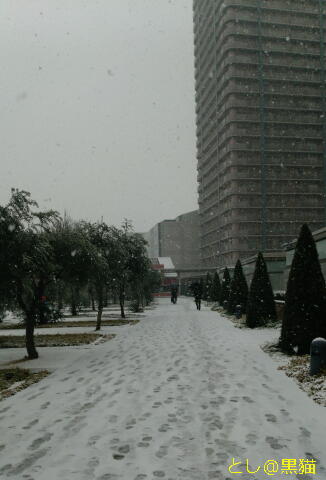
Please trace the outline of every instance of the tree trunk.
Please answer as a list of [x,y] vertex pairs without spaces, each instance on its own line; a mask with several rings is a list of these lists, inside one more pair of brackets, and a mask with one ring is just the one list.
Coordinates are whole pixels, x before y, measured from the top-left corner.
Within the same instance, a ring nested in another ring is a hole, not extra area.
[[93,296],[92,294],[91,299],[92,311],[96,311],[95,305],[95,301]]
[[34,338],[34,332],[36,316],[37,302],[37,298],[35,294],[30,308],[28,308],[24,300],[23,295],[23,287],[20,281],[17,287],[17,297],[18,303],[20,307],[24,313],[25,319],[25,344],[29,360],[38,358],[38,353],[35,347]]
[[58,310],[61,312],[63,308],[63,299],[61,294],[60,292],[58,299]]
[[71,315],[73,316],[77,316],[78,314],[76,305],[74,301],[75,300],[72,300],[71,305]]
[[96,328],[95,330],[97,331],[101,329],[101,323],[103,308],[100,304],[99,302],[97,316],[97,321]]
[[71,287],[71,312],[72,316],[77,316],[78,314],[77,310],[76,293],[74,287]]
[[93,287],[89,287],[89,293],[91,305],[92,311],[96,311],[94,296],[94,294]]
[[45,289],[44,280],[42,279],[38,282],[37,291],[37,303],[38,307],[39,323],[43,325],[47,323],[47,321],[45,313],[45,309],[44,300],[43,298],[45,293]]
[[101,329],[101,323],[103,308],[103,292],[102,287],[99,287],[97,291],[98,301],[98,306],[97,321],[96,328],[95,330],[97,331]]
[[56,295],[55,299],[57,307],[57,309],[61,312],[63,308],[64,289],[62,284],[59,280],[56,284]]
[[109,288],[105,287],[105,290],[104,299],[103,305],[106,309],[108,306],[108,289]]
[[124,310],[124,299],[122,298],[119,299],[121,314],[121,318],[126,318]]
[[142,310],[144,309],[144,299],[142,287],[140,286],[138,290],[139,305]]
[[30,359],[34,359],[38,358],[38,353],[35,347],[34,338],[35,316],[31,313],[29,313],[26,317],[26,348],[29,360]]
[[121,314],[121,318],[126,318],[124,309],[125,295],[124,283],[122,283],[119,287],[119,301]]

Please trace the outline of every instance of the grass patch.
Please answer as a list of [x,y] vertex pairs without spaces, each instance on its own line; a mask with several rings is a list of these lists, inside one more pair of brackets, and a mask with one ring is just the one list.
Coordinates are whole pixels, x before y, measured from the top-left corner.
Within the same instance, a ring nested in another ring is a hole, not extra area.
[[[96,323],[96,319],[92,320],[87,320],[67,321],[63,321],[55,322],[43,325],[38,325],[35,327],[36,329],[51,328],[62,328],[67,327],[71,328],[76,327],[94,327],[95,329]],[[118,318],[115,320],[102,320],[101,325],[104,326],[116,326],[127,325],[131,324],[131,325],[139,323],[139,319],[122,319]],[[25,326],[22,322],[18,324],[0,325],[0,331],[4,330],[25,329]]]
[[308,395],[312,397],[315,402],[326,407],[326,369],[323,370],[321,374],[312,376],[309,374],[310,364],[310,355],[305,355],[303,356],[296,356],[291,358],[287,365],[281,366],[277,369],[284,371],[287,376],[294,379],[297,382],[301,389],[305,391]]
[[[35,335],[35,343],[36,347],[72,346],[75,346],[94,343],[96,341],[100,343],[107,341],[115,337],[115,334],[110,334],[104,335],[96,333],[80,333],[78,334],[71,333],[65,334]],[[0,348],[21,348],[25,347],[25,336],[4,336],[0,336]]]
[[0,400],[7,398],[12,395],[45,378],[49,373],[49,372],[45,370],[35,373],[32,372],[26,369],[16,368],[9,368],[7,369],[0,369]]

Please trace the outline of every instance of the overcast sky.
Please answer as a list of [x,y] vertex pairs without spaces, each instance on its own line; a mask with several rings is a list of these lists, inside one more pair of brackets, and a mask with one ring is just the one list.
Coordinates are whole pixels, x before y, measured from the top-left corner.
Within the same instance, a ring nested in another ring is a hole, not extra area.
[[1,165],[0,188],[0,203],[6,203],[12,186],[30,191],[42,208],[53,208],[62,212],[66,209],[73,218],[100,219],[102,215],[108,223],[120,224],[124,217],[132,220],[137,231],[146,231],[159,221],[197,208],[192,13],[192,1],[185,0],[1,0],[0,5],[0,132],[0,159]]

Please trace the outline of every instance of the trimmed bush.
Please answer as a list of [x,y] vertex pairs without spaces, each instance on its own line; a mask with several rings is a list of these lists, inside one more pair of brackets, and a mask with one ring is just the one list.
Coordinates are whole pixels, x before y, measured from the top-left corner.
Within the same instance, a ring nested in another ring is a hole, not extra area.
[[232,280],[230,286],[230,292],[228,302],[228,313],[233,314],[235,313],[236,308],[237,304],[242,306],[242,312],[246,312],[248,293],[248,286],[245,277],[243,273],[242,265],[239,259],[236,264]]
[[317,337],[326,337],[326,296],[325,281],[322,272],[314,239],[308,226],[303,225],[297,242],[291,267],[286,290],[284,312],[281,335],[279,344],[282,350],[292,354],[296,348],[298,354],[308,354],[310,350],[310,345],[312,340]]
[[211,299],[211,298],[212,278],[209,272],[208,272],[206,276],[203,293],[203,299],[207,301]]
[[227,267],[225,267],[223,274],[222,284],[221,285],[220,303],[223,307],[224,302],[229,300],[230,287],[231,279],[229,271]]
[[253,278],[250,286],[248,298],[247,309],[246,323],[248,327],[253,328],[265,325],[271,321],[275,321],[277,317],[272,286],[270,280],[265,261],[261,252],[259,252],[257,258]]
[[215,272],[211,288],[211,297],[212,301],[217,302],[221,301],[220,300],[221,288],[221,284],[218,272]]

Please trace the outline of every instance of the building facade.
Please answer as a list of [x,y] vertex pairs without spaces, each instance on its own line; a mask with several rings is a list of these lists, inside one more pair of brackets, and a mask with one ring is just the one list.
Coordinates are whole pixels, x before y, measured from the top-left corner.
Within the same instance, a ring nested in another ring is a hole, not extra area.
[[[284,291],[284,273],[286,262],[286,255],[285,251],[281,251],[277,252],[276,251],[272,253],[264,254],[264,258],[269,276],[274,293]],[[243,260],[242,263],[243,270],[248,286],[250,286],[254,273],[257,259],[257,255],[256,255]]]
[[155,296],[170,296],[171,292],[171,287],[176,285],[179,286],[179,280],[178,275],[175,269],[175,267],[170,257],[152,257],[151,260],[151,268],[156,271],[160,273],[161,281],[161,285],[155,293]]
[[147,249],[149,258],[162,257],[170,257],[174,265],[177,270],[190,269],[200,267],[199,232],[199,216],[197,210],[179,216],[172,220],[165,220],[157,224],[148,232],[142,234],[148,243]]
[[302,224],[307,223],[313,231],[325,225],[325,211],[326,107],[325,80],[326,2],[318,0],[193,0],[194,20],[198,183],[202,262],[204,267],[234,265],[238,258],[246,258],[261,250],[267,253],[280,250],[283,244],[297,237]]

